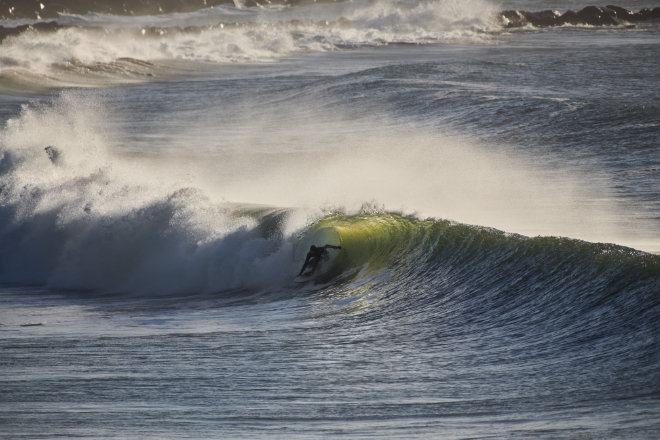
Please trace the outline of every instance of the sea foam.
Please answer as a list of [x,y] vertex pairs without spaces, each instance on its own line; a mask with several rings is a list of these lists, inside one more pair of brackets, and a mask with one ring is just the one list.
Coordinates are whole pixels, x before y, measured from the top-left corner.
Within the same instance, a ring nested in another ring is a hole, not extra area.
[[[143,164],[138,166],[113,154],[106,146],[111,135],[101,127],[106,116],[96,97],[70,92],[61,95],[52,106],[26,106],[19,117],[9,120],[0,137],[0,240],[3,244],[0,254],[0,276],[3,282],[38,283],[55,287],[129,292],[176,293],[215,291],[234,288],[262,288],[283,283],[295,268],[290,245],[277,230],[265,231],[260,226],[265,218],[276,216],[275,223],[280,223],[275,211],[254,212],[214,200],[199,190],[187,187],[173,174],[161,174]],[[52,161],[44,146],[49,146],[58,153],[57,161]]]
[[149,80],[175,74],[181,69],[189,71],[191,63],[267,63],[305,54],[341,50],[358,47],[405,43],[409,44],[489,41],[491,37],[489,33],[498,29],[495,11],[491,4],[478,0],[463,2],[453,0],[416,2],[388,0],[376,0],[284,8],[258,8],[238,9],[225,6],[195,13],[132,17],[91,14],[83,16],[63,15],[55,24],[40,32],[39,27],[6,38],[1,42],[3,55],[0,61],[0,77],[15,84],[26,80],[26,75],[34,77],[33,81],[43,86],[88,85]]

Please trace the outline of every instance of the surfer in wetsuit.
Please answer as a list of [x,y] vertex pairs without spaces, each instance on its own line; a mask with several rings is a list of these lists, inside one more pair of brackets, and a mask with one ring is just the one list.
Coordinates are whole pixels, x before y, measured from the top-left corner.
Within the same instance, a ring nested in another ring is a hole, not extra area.
[[309,266],[310,270],[306,275],[312,275],[322,260],[327,257],[328,253],[327,248],[338,249],[342,248],[339,246],[327,245],[319,247],[312,245],[307,255],[304,263],[300,272],[298,275],[300,277]]

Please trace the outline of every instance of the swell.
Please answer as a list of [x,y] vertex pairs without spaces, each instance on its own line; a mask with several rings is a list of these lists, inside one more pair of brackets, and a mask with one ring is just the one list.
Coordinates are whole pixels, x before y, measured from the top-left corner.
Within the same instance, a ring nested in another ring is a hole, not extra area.
[[[249,3],[221,4],[215,8],[202,9],[194,2],[178,2],[169,6],[162,4],[157,15],[139,15],[127,17],[102,13],[128,14],[125,6],[121,11],[105,11],[102,1],[79,10],[65,5],[58,6],[62,13],[83,15],[63,15],[52,21],[44,17],[21,18],[18,6],[7,5],[14,15],[0,27],[0,88],[28,90],[75,86],[92,86],[139,82],[190,75],[192,63],[203,71],[210,65],[242,63],[265,63],[303,54],[396,44],[466,43],[487,42],[506,28],[589,24],[596,26],[651,22],[660,18],[660,8],[633,13],[617,6],[585,8],[576,13],[569,11],[561,15],[556,11],[497,11],[483,0],[468,3],[436,2],[408,3],[404,1],[381,0],[374,2],[322,2],[318,4],[286,3],[286,8],[251,7]],[[186,14],[173,13],[188,10],[194,7],[199,9]],[[47,3],[42,12],[51,8]],[[81,7],[85,2],[73,3]]]
[[424,220],[392,213],[327,216],[311,228],[333,228],[341,235],[342,251],[335,261],[335,270],[339,273],[359,269],[361,277],[384,270],[388,271],[392,282],[414,279],[420,282],[436,283],[443,278],[440,274],[452,273],[447,279],[474,289],[481,285],[487,290],[530,290],[538,294],[579,294],[582,289],[592,294],[585,285],[593,284],[599,290],[620,294],[640,289],[648,294],[657,293],[660,286],[660,256],[650,254],[613,244],[595,243],[560,237],[528,237],[503,232],[495,229],[456,223],[447,220],[429,219]]
[[[422,220],[388,213],[326,218],[324,224],[335,224],[338,229],[354,229],[354,236],[350,241],[362,257],[377,249],[383,254],[365,257],[361,271],[348,287],[333,291],[355,297],[351,309],[359,314],[359,326],[371,322],[386,322],[400,334],[412,335],[417,344],[434,344],[454,340],[459,344],[489,339],[491,344],[484,356],[499,364],[515,359],[519,366],[528,360],[536,365],[541,359],[551,363],[578,359],[598,371],[600,359],[616,359],[616,363],[634,369],[640,376],[639,389],[644,390],[642,383],[651,376],[657,376],[657,351],[653,345],[660,315],[660,257],[612,244],[592,243],[559,237],[527,237],[509,234],[493,229],[433,219]],[[345,252],[352,253],[351,244],[347,243]]]
[[[388,232],[400,238],[389,259],[389,277],[363,275],[365,279],[349,292],[357,297],[350,310],[358,317],[348,322],[358,327],[387,326],[388,338],[401,346],[428,347],[452,347],[451,360],[458,359],[465,365],[490,365],[521,384],[534,379],[564,396],[595,401],[643,397],[657,393],[657,387],[647,387],[658,379],[656,336],[660,328],[660,257],[609,244],[591,243],[557,237],[524,237],[486,228],[435,220],[420,221],[381,213],[380,220],[399,224]],[[548,383],[558,377],[552,371],[577,371],[580,379],[566,383]],[[377,294],[368,293],[373,283],[379,284]],[[417,245],[410,245],[411,233],[417,236]],[[374,222],[373,218],[348,220]],[[576,396],[576,387],[587,393]],[[401,227],[406,233],[393,232]]]
[[[461,337],[460,333],[505,332],[505,339],[524,333],[524,337],[510,342],[508,350],[539,351],[533,340],[543,338],[546,356],[561,356],[606,337],[609,355],[618,351],[631,333],[643,337],[634,349],[624,349],[620,356],[647,358],[660,310],[660,257],[612,244],[593,243],[558,237],[525,237],[487,228],[431,218],[425,219],[388,212],[366,210],[356,215],[330,214],[309,225],[295,225],[293,209],[215,202],[197,188],[153,188],[137,181],[126,182],[128,174],[116,172],[101,150],[93,152],[83,161],[72,165],[72,151],[65,150],[58,156],[29,148],[3,151],[0,160],[0,283],[43,285],[49,288],[85,290],[90,296],[102,291],[145,298],[156,296],[210,295],[237,303],[252,301],[258,292],[260,300],[290,298],[303,294],[340,299],[347,310],[358,310],[359,326],[378,319],[403,330],[418,323],[423,330],[413,332],[426,343],[439,337],[432,332],[443,330],[442,338]],[[302,286],[292,282],[303,261],[297,248],[318,230],[330,228],[339,233],[342,249],[328,272]],[[639,371],[653,366],[633,360]]]
[[9,89],[29,86],[54,87],[97,85],[111,85],[117,82],[132,82],[190,74],[194,70],[206,71],[210,65],[224,65],[238,63],[267,63],[298,55],[391,44],[419,44],[448,41],[474,41],[488,39],[494,24],[494,10],[481,0],[474,0],[478,5],[437,2],[410,3],[395,0],[382,0],[374,2],[365,1],[312,4],[286,8],[268,7],[251,7],[239,1],[239,6],[225,5],[184,14],[135,16],[105,15],[94,12],[83,15],[64,15],[53,21],[26,19],[14,19],[1,23],[0,83]]
[[526,261],[540,269],[570,267],[587,274],[595,275],[616,272],[618,278],[627,279],[636,278],[655,279],[660,273],[660,256],[609,243],[595,243],[569,238],[548,236],[530,237],[508,233],[492,228],[456,223],[448,220],[424,219],[392,213],[366,213],[353,216],[337,214],[320,219],[311,229],[332,227],[341,234],[342,245],[349,249],[345,259],[347,266],[365,265],[377,269],[387,265],[392,267],[411,265],[417,267],[445,265],[474,267],[477,263],[501,267]]

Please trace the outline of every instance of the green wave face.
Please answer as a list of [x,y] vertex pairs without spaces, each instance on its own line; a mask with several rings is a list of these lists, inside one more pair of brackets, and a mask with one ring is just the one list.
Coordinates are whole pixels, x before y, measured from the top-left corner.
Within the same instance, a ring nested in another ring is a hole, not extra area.
[[330,257],[322,270],[324,281],[340,275],[348,277],[368,275],[386,268],[393,278],[403,282],[421,271],[432,277],[434,272],[449,270],[469,277],[499,279],[503,272],[511,272],[527,278],[541,277],[552,278],[563,270],[572,272],[579,267],[578,273],[609,279],[614,272],[626,278],[657,277],[660,272],[660,257],[611,244],[592,243],[560,237],[526,237],[489,228],[455,223],[445,220],[429,219],[423,220],[391,213],[363,214],[354,216],[334,215],[323,218],[307,229],[295,247],[297,260],[303,261],[310,244],[321,246],[329,244],[342,246],[341,251],[330,250]]
[[415,264],[420,262],[428,251],[433,252],[428,245],[436,243],[438,221],[414,219],[393,214],[364,214],[350,217],[335,215],[321,219],[304,234],[297,246],[297,258],[313,244],[318,245],[332,244],[342,246],[341,251],[335,252],[331,258],[331,262],[324,271],[327,277],[333,277],[346,272],[353,273],[361,272],[368,273],[388,267]]

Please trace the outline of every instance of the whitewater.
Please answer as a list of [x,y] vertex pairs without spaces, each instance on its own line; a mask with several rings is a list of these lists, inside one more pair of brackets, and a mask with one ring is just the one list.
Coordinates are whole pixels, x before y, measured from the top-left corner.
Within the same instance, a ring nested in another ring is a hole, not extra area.
[[[0,2],[0,438],[561,438],[654,439],[660,429],[660,106],[660,10],[652,2],[630,1],[607,7],[566,0],[516,0],[190,1],[82,2]],[[297,277],[311,245],[338,245],[310,277]]]

